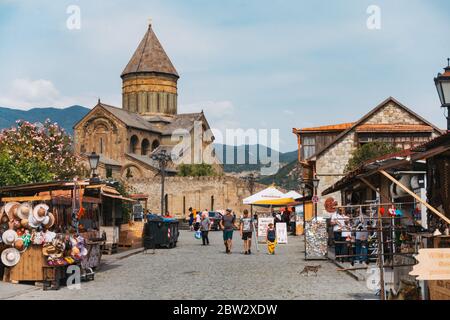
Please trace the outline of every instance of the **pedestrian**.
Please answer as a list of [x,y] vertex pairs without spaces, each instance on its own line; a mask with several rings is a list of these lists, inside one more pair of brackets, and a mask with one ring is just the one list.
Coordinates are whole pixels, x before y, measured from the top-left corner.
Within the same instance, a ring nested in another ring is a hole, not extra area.
[[232,241],[235,222],[235,216],[231,214],[233,213],[231,209],[226,209],[226,213],[225,214],[220,222],[220,226],[223,231],[223,238],[226,251],[227,254],[231,254],[232,246]]
[[201,222],[201,227],[200,227],[202,239],[203,246],[211,244],[209,242],[208,234],[210,229],[210,224],[211,224],[208,212],[206,211],[202,213]]
[[356,233],[355,237],[356,245],[356,259],[355,257],[356,262],[362,264],[366,264],[368,260],[368,229],[369,217],[359,210],[359,215],[355,222],[356,228]]
[[345,216],[343,214],[343,208],[338,208],[338,210],[334,212],[331,216],[331,222],[330,222],[333,227],[334,240],[335,248],[335,256],[337,261],[343,261],[342,257],[338,257],[342,255],[343,251],[342,236],[341,236],[344,225]]
[[190,231],[193,231],[193,227],[194,217],[193,209],[191,206],[189,209],[189,227]]
[[276,240],[276,230],[273,223],[268,224],[268,228],[266,234],[266,238],[268,250],[268,254],[273,255],[275,254]]
[[253,228],[253,222],[254,222],[247,209],[245,209],[243,213],[243,218],[241,219],[240,228],[240,232],[242,239],[244,242],[244,254],[251,254],[251,244]]
[[196,231],[200,230],[201,217],[201,213],[199,212],[197,212],[195,219],[194,230]]

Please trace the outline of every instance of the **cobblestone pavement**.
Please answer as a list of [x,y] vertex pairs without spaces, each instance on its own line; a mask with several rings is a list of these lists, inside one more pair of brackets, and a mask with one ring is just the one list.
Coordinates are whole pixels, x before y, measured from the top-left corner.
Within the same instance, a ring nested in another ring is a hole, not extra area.
[[[141,253],[104,265],[101,271],[96,274],[95,281],[81,284],[81,290],[71,290],[64,288],[58,291],[32,290],[9,297],[15,299],[218,299],[370,299],[376,298],[366,290],[365,282],[357,281],[345,273],[337,271],[337,267],[333,263],[326,261],[304,262],[303,242],[301,237],[289,237],[289,245],[279,245],[274,256],[267,255],[265,246],[260,245],[260,253],[254,248],[251,256],[241,254],[242,244],[237,231],[234,235],[235,247],[231,255],[225,255],[221,232],[210,232],[211,246],[201,247],[201,240],[195,240],[192,232],[181,231],[177,248],[169,250],[165,249],[157,250],[155,254]],[[303,276],[299,274],[305,265],[318,265],[322,266],[317,276]]]

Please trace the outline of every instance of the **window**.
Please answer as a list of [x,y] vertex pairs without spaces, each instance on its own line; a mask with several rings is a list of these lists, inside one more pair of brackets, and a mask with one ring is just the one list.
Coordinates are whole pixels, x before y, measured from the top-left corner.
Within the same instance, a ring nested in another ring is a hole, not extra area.
[[150,149],[150,144],[148,140],[147,139],[143,139],[141,145],[141,155],[147,155]]
[[154,140],[152,144],[152,146],[151,150],[153,151],[159,147],[160,143],[158,140]]
[[107,167],[106,170],[106,177],[108,178],[112,178],[112,169],[111,167]]
[[103,154],[103,138],[100,138],[100,152],[98,153]]
[[305,160],[309,158],[315,154],[316,150],[316,144],[315,137],[304,137],[303,140],[302,145],[303,151],[303,155],[302,159]]
[[138,142],[138,137],[135,135],[133,135],[130,140],[130,153],[135,154],[137,150]]

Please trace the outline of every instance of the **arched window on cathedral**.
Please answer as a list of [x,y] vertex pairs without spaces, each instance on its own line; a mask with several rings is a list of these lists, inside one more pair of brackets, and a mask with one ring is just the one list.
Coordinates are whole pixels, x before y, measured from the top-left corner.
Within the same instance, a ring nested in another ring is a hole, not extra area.
[[150,144],[148,140],[149,139],[143,139],[141,145],[141,155],[148,155],[148,154],[150,150]]
[[100,138],[99,145],[99,153],[102,154],[103,154],[104,151],[103,138]]
[[130,153],[135,154],[137,150],[138,143],[139,141],[138,142],[138,137],[135,135],[133,135],[130,140]]
[[152,152],[160,146],[160,142],[156,139],[157,140],[154,140],[152,144],[152,148],[151,150]]

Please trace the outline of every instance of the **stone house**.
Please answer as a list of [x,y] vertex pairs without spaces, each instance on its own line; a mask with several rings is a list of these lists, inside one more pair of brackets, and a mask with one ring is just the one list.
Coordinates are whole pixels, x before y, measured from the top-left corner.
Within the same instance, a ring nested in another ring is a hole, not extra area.
[[[302,174],[305,179],[310,179],[316,176],[320,181],[317,194],[320,196],[324,190],[328,188],[345,176],[344,172],[353,151],[364,144],[374,141],[383,141],[404,149],[412,148],[430,140],[442,134],[441,130],[393,98],[389,97],[356,122],[310,128],[294,128],[293,133],[297,136],[298,148],[298,159],[302,169]],[[318,214],[322,212],[324,199],[320,199],[318,207]],[[330,195],[339,201],[342,197],[338,192]]]

